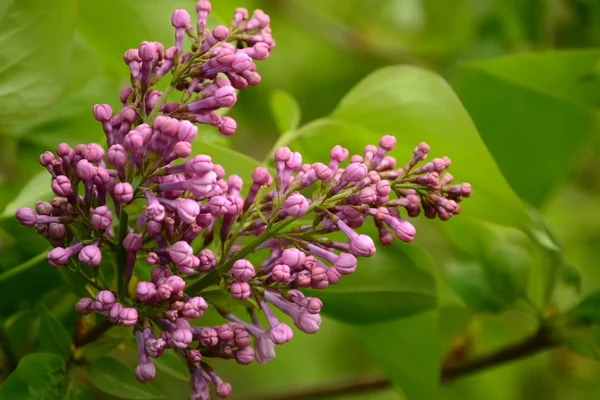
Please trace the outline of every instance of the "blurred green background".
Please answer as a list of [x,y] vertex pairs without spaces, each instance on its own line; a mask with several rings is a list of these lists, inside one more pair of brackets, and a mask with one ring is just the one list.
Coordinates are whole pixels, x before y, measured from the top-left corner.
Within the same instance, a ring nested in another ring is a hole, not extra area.
[[[302,149],[306,160],[323,158],[337,141],[356,151],[383,133],[395,134],[406,149],[432,136],[435,155],[449,155],[453,160],[452,174],[474,184],[474,199],[464,202],[463,213],[445,227],[437,222],[420,221],[417,243],[381,251],[362,268],[362,273],[323,297],[329,316],[316,336],[297,334],[292,342],[278,348],[278,358],[267,365],[238,366],[231,363],[215,363],[220,374],[234,385],[234,398],[287,398],[287,392],[371,377],[389,376],[401,391],[390,388],[338,397],[342,399],[498,399],[595,399],[600,397],[600,364],[563,347],[437,387],[437,366],[451,349],[459,356],[478,354],[521,339],[536,329],[536,317],[553,309],[565,311],[583,296],[600,288],[598,253],[600,246],[600,133],[598,125],[600,85],[600,1],[587,0],[214,0],[210,24],[228,23],[235,7],[260,8],[269,14],[277,46],[268,60],[257,65],[263,80],[259,86],[243,90],[232,113],[240,128],[229,141],[210,128],[202,129],[196,150],[210,153],[217,146],[230,148],[262,161],[284,131],[295,131],[296,101],[301,125],[329,116],[290,135],[292,147]],[[94,103],[118,104],[118,90],[127,83],[128,71],[120,56],[143,40],[159,40],[169,46],[174,39],[169,17],[174,8],[194,9],[193,0],[61,0],[59,4],[38,0],[0,0],[0,212],[0,319],[2,323],[2,346],[18,358],[39,348],[39,316],[44,306],[72,332],[76,317],[71,307],[78,297],[65,289],[73,285],[66,273],[48,268],[41,257],[22,265],[44,251],[46,243],[10,218],[15,209],[49,195],[49,181],[36,159],[40,153],[64,141],[72,145],[102,140],[102,130],[90,112]],[[400,303],[413,286],[433,294],[438,306],[423,312],[378,310],[382,303]],[[440,75],[450,84],[465,108],[453,97],[451,90],[431,74],[410,68],[387,69],[374,77],[356,92],[362,103],[337,104],[363,78],[379,68],[393,65],[413,65]],[[168,389],[173,398],[184,398],[190,390],[177,366],[160,371],[155,386]],[[86,355],[91,360],[107,353],[132,365],[135,361],[132,349],[109,340]],[[364,323],[348,317],[348,295],[372,288],[358,315],[377,314]],[[582,339],[591,358],[598,358],[599,333]],[[242,165],[224,150],[232,169],[247,179],[253,162]],[[382,290],[379,283],[393,275],[389,289]],[[113,398],[93,390],[93,399]],[[4,355],[3,376],[11,361]],[[78,370],[76,376],[87,382],[85,371]],[[465,109],[477,127],[471,127]],[[411,152],[394,154],[407,158]],[[27,271],[14,273],[15,266]]]

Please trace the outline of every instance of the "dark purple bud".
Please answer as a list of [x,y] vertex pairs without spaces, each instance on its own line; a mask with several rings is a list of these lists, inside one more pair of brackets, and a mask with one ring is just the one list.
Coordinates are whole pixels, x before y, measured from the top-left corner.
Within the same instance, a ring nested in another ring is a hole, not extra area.
[[202,356],[199,350],[195,349],[192,349],[187,352],[186,356],[189,361],[193,363],[197,363],[201,361],[202,360]]
[[216,330],[211,328],[203,328],[200,332],[198,339],[199,339],[201,345],[209,347],[216,346],[218,342],[218,334]]

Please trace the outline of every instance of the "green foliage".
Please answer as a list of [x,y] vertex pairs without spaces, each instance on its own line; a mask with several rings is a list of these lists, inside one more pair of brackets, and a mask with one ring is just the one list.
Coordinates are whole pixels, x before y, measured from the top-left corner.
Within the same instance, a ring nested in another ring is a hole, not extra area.
[[0,390],[0,399],[7,400],[28,400],[32,399],[41,400],[88,400],[92,398],[88,389],[80,384],[69,380],[67,374],[64,360],[57,355],[46,353],[33,353],[22,358],[17,368],[4,383]]
[[136,380],[132,373],[132,369],[124,364],[112,358],[105,357],[94,360],[87,368],[87,371],[90,382],[97,388],[103,392],[118,397],[128,399],[158,399],[165,398],[151,383],[143,384]]
[[54,353],[64,358],[65,360],[69,358],[71,347],[71,336],[65,328],[49,313],[48,309],[44,306],[41,313],[39,333],[39,349],[43,352]]
[[280,133],[283,133],[297,129],[300,123],[301,115],[299,104],[293,96],[287,92],[279,90],[272,93],[270,104],[274,119]]
[[[3,6],[0,15],[0,77],[0,125],[4,130],[8,127],[38,116],[55,102],[66,85],[71,62],[72,36],[75,25],[77,13],[76,0],[65,0],[58,4],[23,1],[10,1]],[[55,24],[58,19],[61,24]]]
[[594,70],[600,58],[600,50],[553,52],[519,55],[462,64],[457,84],[458,94],[478,128],[486,144],[511,185],[522,198],[536,206],[540,206],[558,184],[568,176],[570,167],[576,160],[579,150],[599,129],[596,107],[600,104],[600,77]]

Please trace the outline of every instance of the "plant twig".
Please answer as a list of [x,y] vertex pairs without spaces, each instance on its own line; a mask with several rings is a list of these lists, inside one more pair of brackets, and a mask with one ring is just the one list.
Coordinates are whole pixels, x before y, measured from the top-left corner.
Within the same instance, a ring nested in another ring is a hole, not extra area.
[[[455,379],[512,361],[518,360],[559,345],[552,338],[549,331],[545,327],[541,327],[536,333],[517,343],[509,345],[493,352],[468,359],[443,363],[439,379],[444,383],[448,383]],[[247,397],[243,400],[303,400],[321,398],[331,398],[350,393],[379,390],[393,386],[391,380],[384,376],[371,376],[369,377],[362,377],[326,386],[305,389],[268,396]]]
[[89,343],[93,342],[100,337],[107,331],[115,325],[107,319],[104,319],[89,330],[84,334],[78,337],[74,338],[73,342],[76,347],[82,347]]

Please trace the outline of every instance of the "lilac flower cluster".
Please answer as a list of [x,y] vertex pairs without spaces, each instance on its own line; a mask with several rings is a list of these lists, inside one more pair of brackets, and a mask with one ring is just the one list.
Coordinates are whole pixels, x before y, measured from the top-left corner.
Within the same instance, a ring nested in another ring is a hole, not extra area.
[[[206,362],[211,358],[235,359],[238,364],[263,363],[275,358],[275,347],[293,339],[293,329],[274,314],[273,307],[288,315],[299,330],[312,334],[320,330],[322,302],[301,292],[303,288],[324,289],[357,270],[358,258],[374,256],[376,249],[373,238],[356,230],[372,220],[380,243],[390,245],[395,237],[409,243],[417,231],[406,218],[424,213],[425,217],[445,220],[460,212],[459,202],[472,194],[470,184],[453,184],[447,156],[424,163],[430,150],[426,143],[419,144],[403,167],[389,153],[397,143],[393,136],[384,136],[377,145],[366,146],[363,154],[350,155],[349,150],[337,145],[332,149],[328,163],[303,163],[301,154],[283,146],[274,152],[274,174],[267,167],[256,167],[248,193],[243,194],[243,179],[235,175],[227,177],[223,168],[206,155],[197,155],[177,164],[177,160],[190,157],[198,123],[213,125],[225,136],[235,132],[235,121],[216,112],[236,103],[236,90],[260,82],[254,61],[267,58],[274,45],[267,15],[258,9],[250,17],[246,9],[237,9],[230,27],[205,28],[211,6],[208,0],[199,0],[196,6],[198,17],[195,29],[186,10],[176,10],[172,17],[176,45],[165,50],[159,42],[143,42],[139,48],[126,51],[124,58],[131,71],[131,85],[121,91],[122,110],[115,114],[107,104],[94,106],[94,117],[101,123],[107,138],[107,152],[99,144],[77,145],[74,149],[63,142],[54,154],[46,151],[39,160],[52,176],[52,188],[57,197],[50,202],[37,202],[35,209],[23,208],[16,213],[20,222],[48,238],[54,248],[46,256],[51,267],[66,267],[84,276],[93,298],[82,298],[75,307],[80,314],[99,313],[114,323],[133,327],[140,359],[134,375],[143,383],[157,375],[152,360],[170,349],[185,358],[191,372],[192,399],[208,399],[211,384],[220,398],[230,396],[231,389]],[[233,308],[209,302],[202,296],[206,289],[228,292],[235,304],[248,310],[250,323],[239,317]],[[211,305],[225,318],[219,326],[202,326],[201,317]],[[170,72],[171,84],[162,92],[152,87]],[[112,269],[109,260],[115,264],[116,284],[107,286]],[[181,92],[180,101],[168,102],[173,91]],[[185,53],[183,43],[187,35],[192,49]],[[338,232],[343,239],[332,240],[327,236]],[[149,270],[151,280],[137,280]]]

